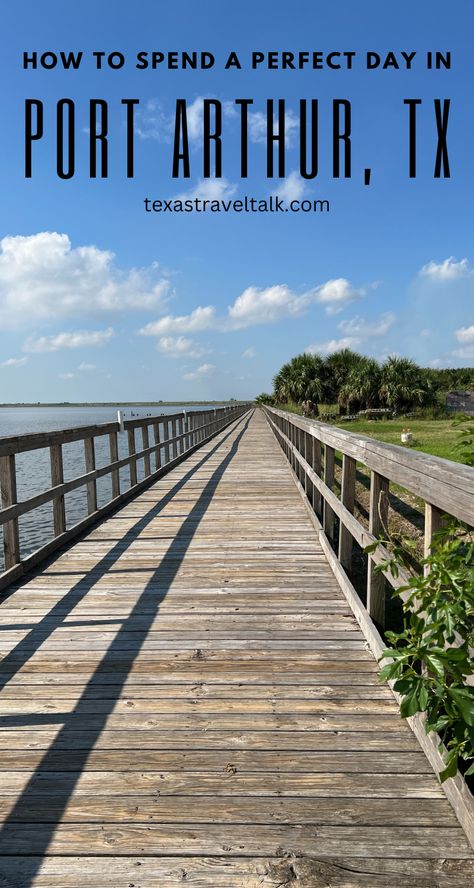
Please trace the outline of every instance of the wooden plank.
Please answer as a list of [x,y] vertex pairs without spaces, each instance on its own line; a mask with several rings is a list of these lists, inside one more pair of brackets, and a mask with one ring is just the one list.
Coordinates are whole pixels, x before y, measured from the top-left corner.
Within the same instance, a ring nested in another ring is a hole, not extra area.
[[[322,798],[286,798],[230,797],[210,799],[198,796],[192,799],[192,820],[197,823],[241,823],[270,824],[356,825],[437,827],[441,819],[446,827],[456,827],[457,823],[453,813],[445,820],[445,805],[443,799],[398,799],[396,807],[389,798],[350,798],[344,799]],[[108,797],[95,795],[77,796],[70,799],[64,811],[58,811],[58,802],[53,795],[48,796],[48,805],[51,816],[60,815],[62,822],[117,823],[125,822],[184,823],[189,822],[190,813],[180,796],[160,796],[152,793],[148,796],[138,795]],[[40,821],[43,813],[44,799],[40,793],[31,793],[23,810],[17,814],[16,822],[29,822]],[[0,794],[0,822],[8,816],[12,800]]]
[[87,855],[75,856],[25,857],[10,855],[2,857],[2,873],[9,885],[27,884],[35,888],[111,888],[154,888],[158,885],[168,888],[182,888],[183,880],[192,888],[278,888],[291,884],[298,888],[315,888],[329,885],[336,888],[392,888],[396,884],[408,888],[466,888],[474,876],[471,860],[435,857],[428,859],[419,859],[411,857],[371,858],[340,857],[328,858],[290,855],[282,857],[280,848],[280,856],[270,857],[261,854],[257,856],[201,855],[146,856],[141,851],[132,856]]
[[[366,860],[380,853],[380,848],[386,844],[391,856],[405,855],[408,847],[410,855],[423,859],[446,857],[469,859],[471,850],[460,839],[458,830],[440,827],[326,826],[279,824],[272,826],[253,824],[251,828],[234,824],[191,824],[122,824],[119,830],[98,829],[95,824],[63,824],[56,829],[48,844],[48,853],[56,855],[77,855],[86,847],[89,854],[134,854],[137,848],[146,855],[166,855],[181,854],[184,846],[189,854],[243,856],[262,855],[304,855],[311,849],[310,857],[349,856]],[[36,853],[42,848],[50,830],[40,824],[13,823],[4,827],[4,842],[9,854]]]

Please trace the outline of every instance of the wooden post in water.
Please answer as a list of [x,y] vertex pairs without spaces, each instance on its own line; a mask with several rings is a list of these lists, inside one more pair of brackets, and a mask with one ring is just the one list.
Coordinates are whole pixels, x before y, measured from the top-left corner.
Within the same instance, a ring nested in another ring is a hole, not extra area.
[[135,432],[134,428],[129,428],[127,433],[128,437],[128,448],[129,456],[132,457],[130,461],[129,467],[130,473],[130,482],[131,488],[137,484],[137,463],[136,458],[132,458],[136,452]]
[[[110,462],[117,462],[119,458],[118,453],[118,437],[117,432],[111,432],[109,435],[109,444]],[[119,470],[116,469],[111,471],[111,476],[112,498],[115,498],[120,495],[120,481]]]
[[[15,454],[5,456],[0,458],[0,486],[2,507],[6,508],[17,503],[16,471]],[[20,562],[20,551],[18,519],[15,518],[5,524],[3,528],[3,540],[5,569],[7,570],[13,567]]]
[[[87,473],[95,471],[96,466],[95,461],[95,447],[94,438],[84,438],[85,469]],[[97,511],[97,484],[95,480],[87,482],[87,502],[88,514],[91,514]]]
[[[341,502],[348,510],[352,514],[354,510],[355,498],[355,478],[356,462],[353,458],[343,454],[342,463]],[[346,528],[341,519],[339,530],[339,561],[346,570],[350,570],[352,560],[353,538],[349,530]]]
[[[61,444],[51,444],[50,449],[51,484],[53,488],[64,483],[63,456]],[[59,537],[66,529],[65,497],[62,495],[57,497],[53,501],[53,521],[54,535]]]
[[[369,518],[369,532],[378,537],[388,525],[388,502],[389,481],[377,472],[371,470]],[[385,627],[385,578],[380,572],[376,572],[373,559],[369,554],[368,561],[367,594],[367,610],[372,619],[381,627]]]

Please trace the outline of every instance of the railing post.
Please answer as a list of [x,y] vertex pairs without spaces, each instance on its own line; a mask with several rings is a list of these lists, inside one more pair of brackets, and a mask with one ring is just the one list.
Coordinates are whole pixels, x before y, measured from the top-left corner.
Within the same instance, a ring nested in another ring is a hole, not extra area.
[[[352,515],[354,510],[355,500],[355,482],[356,462],[353,458],[343,454],[342,463],[341,502]],[[338,554],[339,560],[342,565],[346,570],[350,570],[352,560],[353,538],[351,533],[344,525],[341,519],[339,530],[339,550]]]
[[[430,554],[434,535],[443,528],[444,520],[444,513],[437,507],[429,503],[425,503],[424,539],[424,559],[428,558]],[[424,571],[425,577],[429,572],[429,565],[424,565]]]
[[183,453],[184,448],[183,431],[183,420],[184,420],[183,416],[179,416],[177,422],[177,433],[179,437],[179,447],[177,441],[177,445],[179,456]]
[[129,464],[130,476],[130,482],[131,488],[137,484],[137,462],[134,456],[136,452],[135,429],[130,427],[127,431],[128,441],[128,449],[129,457],[131,457]]
[[163,420],[163,424],[164,440],[166,442],[164,448],[165,453],[164,454],[165,460],[165,464],[170,463],[170,456],[169,433],[169,420],[165,419],[167,420]]
[[[95,445],[94,438],[90,437],[84,439],[85,468],[87,473],[94,471],[96,467],[95,458]],[[87,483],[87,502],[88,514],[91,514],[97,511],[97,482],[94,480]]]
[[[321,441],[312,435],[312,455],[311,462],[313,470],[318,477],[321,477]],[[317,487],[313,484],[313,497],[312,502],[313,510],[320,519],[322,516],[322,499],[321,494]]]
[[[51,444],[50,449],[51,485],[55,487],[64,483],[63,457],[61,444]],[[52,503],[53,509],[53,521],[54,535],[58,536],[66,531],[65,497],[62,495],[55,498]]]
[[[172,430],[172,438],[176,440],[177,432],[177,427],[176,418],[173,418],[171,422]],[[177,446],[177,442],[178,441],[174,440],[172,446],[173,459],[177,459],[176,458],[178,454]]]
[[[111,432],[109,435],[109,444],[110,462],[117,462],[119,458],[118,451],[118,437],[117,432]],[[117,498],[120,494],[120,479],[119,470],[116,469],[111,471],[111,478],[112,498]]]
[[[387,527],[388,521],[388,502],[389,481],[383,476],[373,470],[371,473],[369,517],[369,532],[378,537]],[[376,572],[374,559],[369,554],[368,563],[367,592],[367,610],[372,619],[381,627],[385,627],[385,578],[380,572]]]
[[[335,450],[325,443],[324,470],[324,482],[331,491],[333,490],[334,482]],[[330,540],[334,542],[334,512],[325,499],[323,511],[323,525],[324,531]]]
[[[16,471],[15,454],[0,457],[0,486],[2,507],[6,508],[17,503]],[[3,527],[3,539],[5,570],[10,569],[20,562],[20,554],[19,531],[18,519],[15,518],[10,521],[5,523]]]
[[[310,452],[310,436],[306,429],[303,433],[304,447],[303,457],[308,464],[310,464],[309,456]],[[306,469],[303,469],[304,475],[304,489],[308,499],[312,500],[312,484],[310,479],[308,476]]]
[[155,452],[155,465],[157,471],[161,468],[161,456],[160,437],[160,432],[159,428],[160,424],[159,422],[154,422],[153,425],[154,443],[157,448]]
[[[143,449],[149,448],[149,437],[148,426],[146,425],[142,427],[142,441]],[[146,454],[144,457],[144,476],[147,477],[151,474],[150,454]]]
[[188,436],[187,434],[188,445],[188,449],[193,447],[194,441],[194,434],[193,430],[194,424],[193,413],[190,412],[188,415],[187,420]]

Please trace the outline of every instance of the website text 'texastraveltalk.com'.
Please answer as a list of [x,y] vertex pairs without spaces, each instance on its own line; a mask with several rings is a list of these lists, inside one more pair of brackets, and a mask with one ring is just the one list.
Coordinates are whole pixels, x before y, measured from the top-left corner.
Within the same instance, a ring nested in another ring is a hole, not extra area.
[[259,198],[246,196],[241,199],[202,197],[195,196],[186,198],[156,199],[144,198],[144,210],[149,213],[279,213],[330,213],[330,205],[328,200],[314,199],[293,199],[289,200],[273,195],[264,198]]

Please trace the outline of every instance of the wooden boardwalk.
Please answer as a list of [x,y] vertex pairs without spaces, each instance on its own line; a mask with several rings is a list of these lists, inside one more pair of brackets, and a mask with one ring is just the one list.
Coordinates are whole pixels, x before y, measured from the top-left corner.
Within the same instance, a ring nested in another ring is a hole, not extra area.
[[276,886],[394,888],[466,887],[474,877],[472,852],[435,776],[390,693],[377,679],[377,666],[327,562],[288,465],[261,412],[239,420],[17,587],[1,605],[0,790],[0,885],[109,888]]

